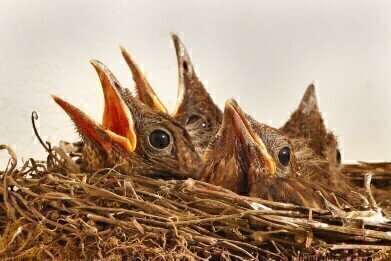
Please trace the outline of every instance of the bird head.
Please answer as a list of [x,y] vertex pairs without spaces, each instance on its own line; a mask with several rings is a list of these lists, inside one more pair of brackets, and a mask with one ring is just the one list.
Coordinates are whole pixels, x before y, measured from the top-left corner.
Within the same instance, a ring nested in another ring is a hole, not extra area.
[[[105,138],[110,138],[110,143],[104,143],[107,157],[111,157],[110,152],[115,148],[120,148],[119,152],[121,157],[114,157],[115,159],[122,160],[124,159],[129,162],[130,168],[137,169],[139,173],[144,171],[153,172],[171,173],[183,175],[194,175],[198,169],[199,157],[194,148],[191,142],[190,137],[185,129],[167,114],[155,110],[147,106],[133,96],[128,90],[123,88],[115,77],[108,68],[98,61],[94,60],[91,62],[97,72],[102,85],[105,101],[102,124],[98,124],[90,120],[86,121],[87,117],[78,110],[76,114],[76,109],[70,110],[68,106],[61,106],[58,99],[56,101],[71,117],[85,142],[89,144],[91,139],[95,140],[95,132],[91,132],[90,129],[99,130],[99,133],[105,133]],[[106,161],[104,165],[113,165],[119,163],[111,161]],[[95,153],[91,153],[92,156],[86,161],[91,161],[96,157]],[[92,151],[96,151],[94,146]]]
[[315,86],[311,83],[308,87],[302,99],[298,108],[294,112],[289,119],[281,129],[284,133],[293,138],[309,138],[309,146],[313,149],[316,154],[322,158],[325,158],[330,163],[331,167],[338,167],[341,161],[341,154],[338,148],[338,144],[335,135],[331,132],[327,131],[324,121],[319,109],[315,90]]
[[213,101],[206,89],[195,73],[193,65],[185,47],[177,35],[172,34],[172,38],[174,43],[178,63],[179,83],[178,94],[176,106],[172,115],[175,118],[187,129],[193,138],[193,142],[198,150],[200,155],[202,155],[210,140],[217,132],[222,120],[222,112]]
[[[178,37],[172,33],[172,37],[174,44],[178,61],[179,81],[178,96],[177,103],[172,116],[182,124],[187,130],[192,138],[193,143],[199,155],[203,155],[204,151],[210,140],[216,133],[221,123],[222,117],[222,112],[214,102],[195,73],[189,56],[184,46]],[[143,103],[156,110],[167,114],[168,110],[160,100],[146,78],[128,52],[121,46],[121,52],[131,71],[136,85],[136,90],[137,96]]]
[[253,185],[263,178],[268,177],[278,177],[295,176],[295,157],[292,145],[287,137],[279,131],[269,126],[259,123],[243,112],[236,102],[231,99],[226,102],[221,126],[218,132],[209,145],[205,153],[204,158],[205,165],[201,173],[201,179],[216,185],[219,185],[232,190],[238,193],[248,193]]

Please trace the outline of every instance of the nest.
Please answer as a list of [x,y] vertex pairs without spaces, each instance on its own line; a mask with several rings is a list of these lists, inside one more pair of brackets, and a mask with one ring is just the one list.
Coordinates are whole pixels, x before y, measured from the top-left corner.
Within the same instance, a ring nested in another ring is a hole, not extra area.
[[387,199],[385,207],[389,207],[389,192],[390,176],[391,164],[370,166],[366,164],[344,166],[342,172],[364,187],[367,193],[367,210],[361,211],[345,209],[333,205],[325,199],[328,210],[313,209],[287,204],[242,196],[220,187],[192,179],[178,180],[173,177],[165,179],[135,175],[124,175],[113,168],[87,173],[80,171],[80,155],[67,154],[61,149],[41,140],[34,125],[37,116],[34,112],[32,116],[34,130],[39,140],[48,153],[47,161],[28,160],[21,166],[17,167],[17,157],[9,146],[0,145],[0,150],[7,149],[11,158],[6,169],[0,172],[0,232],[0,259],[24,259],[28,258],[65,260],[86,259],[122,260],[131,258],[169,260],[186,259],[190,260],[209,259],[257,260],[320,259],[340,259],[368,257],[387,260],[391,253],[391,225],[386,213],[377,204],[371,192],[370,186],[372,175],[367,173],[370,169],[376,173],[374,180],[380,184],[381,198]]
[[[93,173],[83,173],[77,170],[78,166],[70,157],[57,148],[49,148],[48,161],[41,162],[30,159],[17,169],[16,155],[10,150],[11,158],[7,169],[1,173],[0,229],[2,235],[0,239],[0,256],[2,260],[8,258],[24,259],[33,257],[41,259],[99,259],[120,260],[128,258],[176,260],[180,258],[194,260],[217,257],[236,260],[267,259],[282,260],[296,257],[301,259],[319,257],[338,259],[353,257],[370,257],[385,260],[390,253],[391,236],[390,231],[391,225],[379,210],[357,211],[347,212],[339,209],[319,210],[242,196],[216,186],[190,179],[184,180],[165,180],[137,175],[131,176],[120,174],[115,168],[103,169]],[[6,145],[0,149],[9,149]]]

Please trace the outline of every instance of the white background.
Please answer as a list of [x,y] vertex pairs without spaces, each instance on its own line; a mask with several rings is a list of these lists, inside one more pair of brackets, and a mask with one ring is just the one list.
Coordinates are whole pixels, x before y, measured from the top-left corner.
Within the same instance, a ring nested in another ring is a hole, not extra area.
[[[122,60],[118,46],[122,44],[134,55],[163,101],[172,109],[175,103],[177,88],[177,65],[173,47],[168,32],[177,32],[189,50],[199,76],[220,106],[230,97],[238,99],[243,108],[258,119],[277,127],[281,126],[298,104],[307,85],[314,80],[318,83],[320,106],[329,128],[337,132],[345,159],[391,160],[391,68],[390,34],[391,24],[391,3],[386,1],[155,1],[71,1],[24,1],[1,0],[0,5],[0,143],[12,144],[19,156],[44,158],[44,151],[33,136],[30,121],[31,110],[40,112],[40,131],[44,139],[56,142],[61,139],[71,140],[76,139],[73,126],[66,114],[51,101],[50,94],[54,93],[70,101],[98,120],[101,116],[103,100],[98,77],[88,61],[93,58],[99,59],[112,69],[125,86],[133,87],[130,72]],[[6,153],[0,151],[0,163],[7,160]]]

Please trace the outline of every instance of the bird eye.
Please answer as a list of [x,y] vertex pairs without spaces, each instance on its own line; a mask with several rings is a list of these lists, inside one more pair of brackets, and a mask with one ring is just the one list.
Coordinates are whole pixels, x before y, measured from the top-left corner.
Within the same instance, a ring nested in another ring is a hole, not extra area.
[[193,124],[198,121],[201,117],[198,115],[193,115],[189,117],[186,124],[188,125]]
[[193,115],[189,117],[186,124],[189,125],[197,123],[202,129],[206,129],[211,127],[211,122],[207,117],[206,119],[198,115]]
[[170,135],[166,132],[162,130],[156,130],[152,132],[151,132],[149,136],[149,140],[151,145],[156,148],[159,149],[163,149],[167,147],[170,143]]
[[341,153],[339,149],[337,149],[336,154],[337,163],[341,163],[341,157],[342,159],[341,154]]
[[289,154],[291,154],[290,149],[289,147],[286,147],[282,148],[279,152],[278,157],[280,162],[283,166],[287,166],[290,160],[291,155]]

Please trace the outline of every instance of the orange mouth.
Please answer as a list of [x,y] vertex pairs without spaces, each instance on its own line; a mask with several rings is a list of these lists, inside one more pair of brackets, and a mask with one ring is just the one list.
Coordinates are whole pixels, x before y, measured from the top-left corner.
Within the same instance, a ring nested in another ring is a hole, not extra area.
[[91,63],[95,68],[101,81],[105,101],[102,124],[106,129],[107,134],[129,152],[133,152],[136,148],[137,138],[134,128],[134,123],[132,115],[128,107],[120,95],[121,90],[116,83],[116,79],[106,67],[101,63],[92,59]]
[[121,96],[123,91],[114,75],[101,63],[99,61],[93,60],[91,62],[98,74],[101,82],[105,101],[102,124],[96,122],[76,107],[65,101],[53,95],[52,96],[54,100],[70,117],[75,124],[79,132],[86,136],[107,152],[111,152],[113,148],[113,141],[127,152],[134,152],[136,148],[137,140],[133,118],[131,112]]
[[57,104],[67,113],[74,123],[76,127],[80,133],[86,135],[93,141],[108,153],[112,152],[112,147],[110,143],[107,139],[103,138],[102,133],[104,133],[104,129],[97,123],[92,119],[80,110],[74,106],[67,102],[56,96],[52,95],[52,97]]

